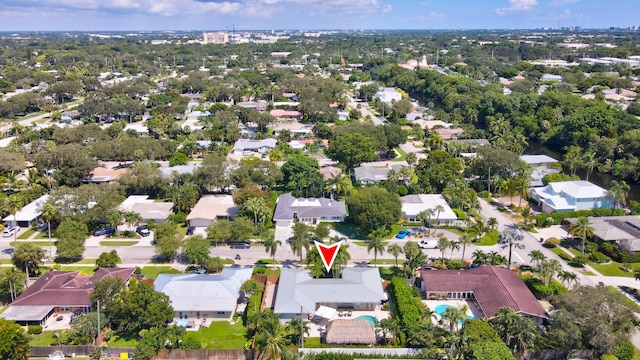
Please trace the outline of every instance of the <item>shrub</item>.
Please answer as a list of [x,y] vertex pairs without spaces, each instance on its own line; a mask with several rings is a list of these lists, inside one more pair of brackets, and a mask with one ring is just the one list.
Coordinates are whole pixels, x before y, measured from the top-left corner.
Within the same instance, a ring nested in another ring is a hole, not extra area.
[[[595,250],[596,252],[598,247],[597,243],[586,241],[585,248],[585,253],[592,254]],[[578,249],[580,249],[579,246]]]
[[109,330],[104,334],[103,338],[104,342],[108,342],[115,335],[115,331],[113,330]]
[[551,238],[548,238],[544,241],[543,246],[550,248],[553,248],[558,246],[561,242],[558,238],[554,237],[549,237]]
[[451,260],[449,261],[448,261],[446,266],[448,269],[457,270],[461,269],[462,268],[462,264],[461,260]]
[[578,255],[580,256],[575,256],[575,257],[568,261],[568,264],[573,267],[584,267],[584,266],[587,262],[588,259],[583,255]]
[[135,269],[134,274],[142,274],[142,268],[138,266]]
[[171,214],[168,218],[168,220],[176,224],[186,224],[187,222],[186,218],[186,214],[182,212],[179,212],[175,214]]
[[617,359],[622,360],[631,360],[634,358],[635,352],[635,348],[633,344],[629,341],[617,346],[614,350],[614,354]]
[[573,257],[568,254],[563,252],[559,254],[559,257],[564,260],[566,261],[570,261],[572,258]]
[[589,256],[589,260],[599,264],[609,262],[610,260],[607,256],[602,253],[598,251],[593,251]]
[[34,335],[41,334],[43,329],[41,325],[29,325],[28,328],[28,334],[32,334]]
[[617,359],[619,358],[612,354],[604,354],[598,359],[603,360],[619,360]]
[[264,274],[266,273],[266,269],[263,267],[257,267],[254,269],[254,273],[257,274]]
[[478,196],[482,198],[486,198],[485,199],[490,197],[490,193],[488,191],[484,190],[478,193]]

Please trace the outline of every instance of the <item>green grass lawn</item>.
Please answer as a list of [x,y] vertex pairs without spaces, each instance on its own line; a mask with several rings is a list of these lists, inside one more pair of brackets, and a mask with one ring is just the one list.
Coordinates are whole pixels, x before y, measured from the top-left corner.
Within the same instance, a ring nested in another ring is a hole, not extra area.
[[81,273],[81,275],[91,275],[95,273],[96,268],[91,266],[82,266],[66,265],[62,265],[61,267],[61,271],[77,271]]
[[110,347],[135,348],[138,342],[138,338],[137,334],[116,333],[118,334],[114,335],[106,345]]
[[[48,241],[48,232],[46,229],[45,231],[39,232],[35,237],[35,239],[47,239]],[[55,233],[52,231],[51,237],[52,235],[52,241],[55,241]]]
[[12,264],[12,260],[10,259],[0,259],[0,264]]
[[400,155],[394,159],[392,160],[395,161],[402,161],[406,160],[406,152],[405,152],[399,147],[394,148],[394,150]]
[[307,348],[317,348],[321,347],[321,338],[319,337],[306,337],[304,340],[304,346]]
[[218,321],[212,322],[209,328],[200,327],[198,331],[192,333],[200,340],[203,349],[212,350],[238,350],[243,349],[246,342],[246,328],[242,325],[242,321],[238,321],[232,325],[226,321]]
[[361,234],[359,228],[355,224],[349,223],[342,222],[338,223],[332,223],[328,224],[335,230],[343,234],[348,237],[360,239],[366,239],[366,234]]
[[103,246],[130,246],[134,245],[138,243],[138,241],[132,240],[107,240],[105,241],[100,241],[100,245]]
[[481,246],[489,246],[494,245],[498,243],[498,239],[499,233],[497,230],[494,230],[490,232],[481,237],[479,241],[475,243],[476,245]]
[[[50,246],[48,241],[37,241],[23,240],[18,240],[17,243],[18,244],[28,243],[42,247]],[[52,241],[52,246],[55,246],[55,242]],[[14,243],[13,241],[12,244]]]
[[636,302],[629,298],[620,290],[612,286],[608,286],[607,289],[610,293],[622,293],[624,299],[623,301],[635,312],[640,312],[640,305],[636,303]]
[[[370,241],[353,241],[353,244],[364,247],[368,246],[369,242]],[[386,248],[387,247],[389,243],[387,242],[383,242],[383,246]]]
[[[622,270],[622,263],[612,262],[608,264],[599,264],[592,262],[588,262],[588,265],[601,274],[605,276],[631,277],[634,277],[634,271],[628,272]],[[631,264],[632,269],[640,268],[640,264],[636,263]]]
[[556,247],[548,249],[555,254],[559,256],[564,253],[566,253],[562,249],[558,247]]
[[392,267],[382,267],[378,269],[383,280],[391,280],[392,277],[397,276],[402,277],[404,276],[401,269],[400,268]]
[[[381,265],[395,265],[395,259],[378,259],[375,261],[373,260],[369,261],[369,264],[374,265],[374,264]],[[398,266],[402,266],[403,263],[407,261],[404,259],[400,259],[399,257],[398,262]]]
[[28,229],[17,237],[18,239],[25,240],[29,238],[30,237],[35,233],[35,230],[31,228]]
[[181,274],[182,272],[169,266],[146,266],[142,268],[142,273],[146,278],[153,279],[157,278],[158,275],[162,273],[167,274]]
[[40,334],[36,335],[31,335],[30,346],[43,346],[58,345],[58,339],[54,335],[57,331],[60,335],[64,334],[62,330],[52,330],[48,331],[44,331]]
[[277,260],[274,261],[273,259],[261,259],[255,262],[256,265],[264,265],[279,264],[279,261]]
[[439,231],[442,230],[446,230],[455,234],[459,236],[465,234],[465,232],[463,229],[456,227],[452,227],[448,228],[440,228],[436,229]]

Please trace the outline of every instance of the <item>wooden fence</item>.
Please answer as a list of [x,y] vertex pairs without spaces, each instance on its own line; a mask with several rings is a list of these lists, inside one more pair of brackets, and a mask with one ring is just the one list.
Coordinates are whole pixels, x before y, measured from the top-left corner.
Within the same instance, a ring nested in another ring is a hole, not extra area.
[[29,353],[29,357],[43,357],[45,358],[57,351],[61,351],[66,357],[79,356],[90,356],[92,349],[97,348],[101,350],[103,358],[115,358],[119,359],[121,353],[129,353],[131,358],[135,349],[131,348],[105,348],[97,346],[87,345],[66,345],[64,346],[31,346]]
[[599,357],[598,353],[592,350],[538,350],[536,351],[528,351],[524,354],[523,359],[526,360],[554,360],[577,359],[598,359]]
[[161,349],[152,360],[250,360],[257,359],[258,354],[251,350],[171,350]]

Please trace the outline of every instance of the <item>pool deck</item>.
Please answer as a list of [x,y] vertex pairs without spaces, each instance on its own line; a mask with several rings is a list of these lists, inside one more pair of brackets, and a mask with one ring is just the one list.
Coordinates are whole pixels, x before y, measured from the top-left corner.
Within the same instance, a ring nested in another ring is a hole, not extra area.
[[[474,301],[458,300],[422,300],[432,311],[439,305],[446,305],[454,307],[460,307],[464,305],[468,305],[467,316],[479,319],[483,317],[482,310],[476,305]],[[435,323],[434,324],[438,325],[438,323],[441,318],[438,314],[436,318],[431,320]]]
[[322,319],[317,323],[310,321],[309,324],[310,331],[308,337],[320,337],[326,333],[326,328],[329,322],[338,319],[354,320],[356,318],[360,316],[366,315],[373,316],[378,321],[385,319],[389,317],[389,312],[379,309],[371,311],[352,311],[351,316],[339,316],[338,311],[333,315],[331,319]]

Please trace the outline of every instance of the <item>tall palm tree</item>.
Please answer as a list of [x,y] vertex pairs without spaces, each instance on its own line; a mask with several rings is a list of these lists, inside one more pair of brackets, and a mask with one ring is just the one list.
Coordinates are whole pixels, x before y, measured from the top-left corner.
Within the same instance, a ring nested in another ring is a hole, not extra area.
[[385,250],[383,239],[384,235],[386,235],[387,231],[383,226],[371,232],[373,233],[369,234],[370,240],[367,245],[367,250],[369,254],[373,249],[374,253],[374,266],[377,267],[377,254],[383,254]]
[[290,244],[294,253],[300,256],[300,265],[302,265],[303,252],[302,250],[304,249],[308,250],[310,245],[309,243],[310,235],[308,227],[306,224],[299,222],[293,226],[293,237],[290,242]]
[[473,225],[469,227],[467,232],[470,238],[475,238],[480,239],[484,235],[486,231],[486,227],[482,221],[478,221],[473,224]]
[[450,240],[447,237],[443,236],[439,238],[438,243],[438,248],[441,252],[442,256],[441,256],[443,263],[445,259],[445,250],[449,248],[450,244]]
[[[348,262],[351,258],[351,257],[348,251],[349,245],[341,245],[331,269],[333,278],[339,278],[341,271],[346,267]],[[324,266],[321,267],[324,269]]]
[[560,262],[556,259],[552,259],[550,260],[545,260],[541,261],[539,267],[539,271],[543,278],[543,282],[546,286],[550,283],[552,278],[558,273],[562,271],[562,266]]
[[52,204],[48,203],[45,203],[42,207],[41,212],[43,219],[47,222],[47,226],[49,246],[49,257],[52,257],[53,253],[52,254],[51,232],[51,220],[55,217],[57,213],[55,208]]
[[438,233],[437,232],[438,227],[439,223],[439,217],[442,211],[445,211],[445,209],[443,205],[442,205],[439,204],[434,207],[434,211],[436,212],[436,217],[434,234]]
[[627,196],[630,190],[630,186],[623,180],[619,181],[615,180],[611,180],[609,184],[610,189],[609,190],[609,196],[611,199],[614,207],[624,206],[626,202]]
[[500,233],[498,242],[502,248],[509,248],[509,254],[507,267],[510,268],[511,262],[513,246],[519,249],[523,249],[526,247],[521,243],[524,239],[524,235],[520,231],[510,228],[505,230]]
[[466,319],[466,314],[469,309],[467,305],[463,305],[459,307],[448,307],[442,314],[442,319],[448,322],[449,328],[449,332],[453,332],[458,330],[459,324],[460,322],[464,322]]
[[490,217],[487,221],[487,225],[491,230],[495,230],[497,228],[498,222],[496,218],[494,217]]
[[488,259],[488,254],[481,250],[477,250],[472,253],[472,258],[474,263],[477,264],[481,264],[483,265],[487,263]]
[[461,260],[463,264],[465,260],[466,246],[471,244],[472,243],[471,238],[467,233],[460,235],[458,242],[462,247],[462,253]]
[[596,154],[594,150],[593,152],[589,152],[584,154],[583,159],[583,164],[585,167],[587,171],[586,176],[586,181],[590,180],[589,179],[589,176],[594,167],[598,165],[598,160],[595,156]]
[[[22,199],[16,195],[11,195],[8,199],[7,205],[7,209],[10,214],[13,215],[13,225],[17,227],[18,226],[16,216],[17,212],[22,208],[23,204]],[[17,242],[17,231],[14,231],[14,247]]]
[[128,230],[131,231],[134,225],[138,223],[142,218],[140,214],[136,212],[131,211],[129,212],[125,212],[122,214],[125,222],[128,226]]
[[577,219],[574,223],[570,225],[569,229],[569,233],[575,236],[582,236],[582,247],[581,251],[584,256],[585,245],[587,237],[592,237],[594,234],[594,228],[592,227],[588,217],[582,216]]
[[577,281],[577,274],[574,273],[569,271],[560,271],[559,275],[558,273],[558,278],[560,279],[562,284],[566,287],[570,287],[571,283]]
[[449,243],[449,247],[451,250],[450,256],[449,260],[451,260],[453,256],[453,252],[460,249],[460,244],[458,241],[452,240]]
[[430,224],[430,220],[433,215],[434,215],[435,211],[434,209],[428,208],[419,213],[416,218],[421,222],[423,229],[425,228],[425,224],[429,224],[429,232],[427,233],[427,237],[431,235],[430,228],[431,228]]
[[576,146],[570,146],[567,150],[563,163],[569,168],[571,175],[575,175],[576,170],[582,165],[583,161],[581,154],[582,150]]
[[265,250],[268,254],[272,256],[272,268],[275,268],[275,255],[277,251],[278,246],[282,244],[281,240],[276,240],[272,237],[267,238],[264,243],[265,249]]
[[401,247],[397,244],[392,244],[388,246],[386,251],[394,256],[395,260],[395,266],[398,267],[398,256],[403,253],[403,251]]
[[409,167],[409,169],[412,173],[412,167],[417,161],[417,157],[416,153],[410,152],[406,155],[405,159]]

